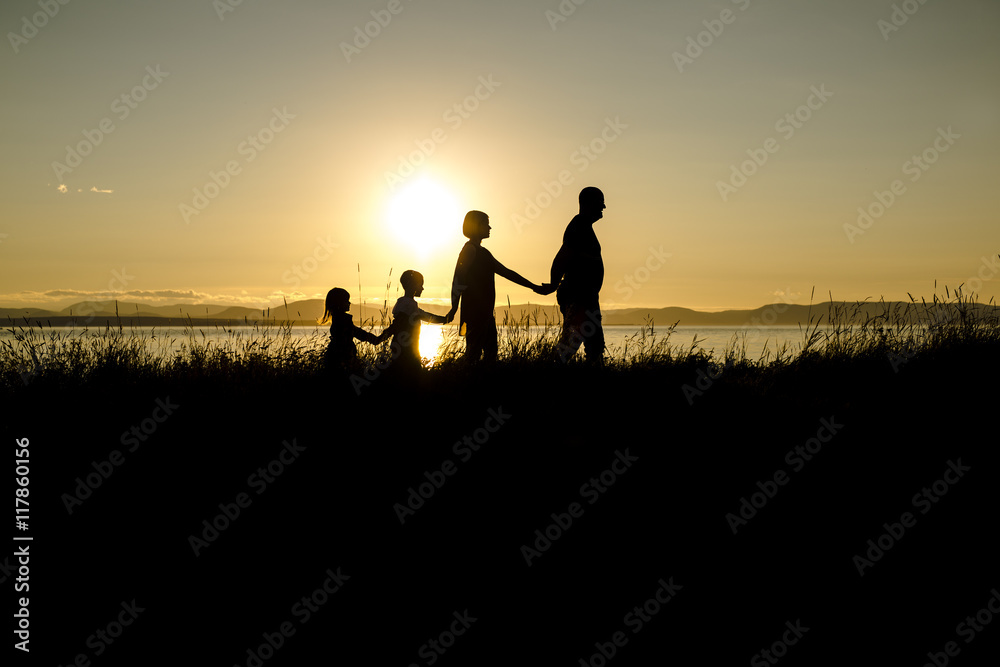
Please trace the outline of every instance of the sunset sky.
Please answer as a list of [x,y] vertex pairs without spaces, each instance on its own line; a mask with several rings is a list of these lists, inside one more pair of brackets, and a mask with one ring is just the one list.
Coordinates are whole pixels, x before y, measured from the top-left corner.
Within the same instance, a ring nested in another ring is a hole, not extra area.
[[[489,213],[493,230],[485,244],[503,264],[536,282],[544,282],[581,188],[592,184],[604,190],[608,209],[596,226],[606,265],[602,307],[752,308],[779,300],[804,303],[815,285],[818,300],[917,297],[978,279],[981,302],[1000,296],[1000,201],[1000,4],[994,0],[676,0],[526,0],[202,1],[197,2],[6,0],[0,8],[3,158],[0,162],[0,306],[58,307],[108,296],[160,305],[197,302],[257,306],[322,296],[333,286],[345,287],[357,304],[360,265],[361,297],[382,301],[391,269],[390,300],[403,269],[416,269],[426,276],[425,302],[447,298],[467,209]],[[499,302],[555,302],[498,278]]]

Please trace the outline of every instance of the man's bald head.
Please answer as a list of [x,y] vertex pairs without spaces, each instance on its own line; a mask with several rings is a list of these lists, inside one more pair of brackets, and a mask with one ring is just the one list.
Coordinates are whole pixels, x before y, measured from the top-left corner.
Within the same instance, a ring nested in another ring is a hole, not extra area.
[[596,219],[600,219],[603,215],[603,211],[606,207],[603,191],[595,187],[586,187],[579,193],[580,214]]

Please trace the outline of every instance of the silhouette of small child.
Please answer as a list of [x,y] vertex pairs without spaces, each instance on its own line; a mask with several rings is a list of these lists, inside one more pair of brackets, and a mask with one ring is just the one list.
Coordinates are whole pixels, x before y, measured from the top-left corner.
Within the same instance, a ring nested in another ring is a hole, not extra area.
[[390,336],[388,329],[377,336],[355,325],[349,312],[350,306],[350,294],[342,288],[333,288],[328,292],[325,302],[325,311],[321,324],[331,319],[330,337],[325,356],[325,364],[328,370],[338,370],[345,371],[355,368],[358,364],[358,354],[354,339],[376,345],[380,344]]
[[446,323],[446,318],[420,309],[415,299],[422,294],[424,281],[422,274],[412,270],[405,270],[400,277],[400,283],[404,290],[404,296],[398,299],[392,310],[393,322],[386,331],[392,334],[393,357],[399,352],[398,363],[407,368],[420,367],[419,341],[421,321],[442,324]]

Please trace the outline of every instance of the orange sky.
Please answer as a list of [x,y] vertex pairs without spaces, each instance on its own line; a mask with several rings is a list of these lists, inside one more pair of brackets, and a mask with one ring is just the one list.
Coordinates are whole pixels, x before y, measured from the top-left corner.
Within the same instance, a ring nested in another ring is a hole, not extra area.
[[[912,14],[894,14],[893,2],[720,1],[584,3],[564,17],[557,2],[398,2],[323,3],[303,0],[281,3],[201,4],[69,3],[42,21],[37,4],[18,0],[0,8],[8,44],[2,57],[4,157],[0,233],[0,306],[57,306],[115,295],[129,301],[264,305],[321,296],[337,285],[360,297],[373,300],[396,296],[398,274],[413,268],[426,275],[425,301],[445,299],[459,249],[463,213],[472,208],[489,213],[494,232],[486,244],[500,261],[534,282],[544,281],[582,186],[604,189],[608,208],[597,227],[606,262],[604,308],[682,306],[706,310],[749,308],[779,300],[804,303],[813,287],[821,299],[907,298],[966,283],[985,301],[1000,295],[995,177],[1000,146],[999,4],[985,0],[916,4]],[[554,303],[499,278],[498,301]]]

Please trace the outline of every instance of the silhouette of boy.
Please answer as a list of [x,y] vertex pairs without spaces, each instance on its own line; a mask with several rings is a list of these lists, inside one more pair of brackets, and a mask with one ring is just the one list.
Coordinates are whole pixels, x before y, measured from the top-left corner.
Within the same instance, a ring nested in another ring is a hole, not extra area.
[[466,214],[463,224],[463,233],[469,240],[461,250],[457,263],[452,286],[452,306],[447,316],[448,323],[452,320],[461,303],[460,334],[464,326],[466,341],[466,358],[477,362],[483,356],[488,363],[496,360],[498,350],[497,329],[493,312],[496,298],[495,275],[498,274],[514,283],[531,289],[540,294],[551,294],[556,288],[536,285],[503,265],[482,245],[482,241],[490,236],[489,217],[484,212],[473,210]]
[[331,319],[330,338],[325,355],[325,364],[328,369],[346,370],[357,365],[358,354],[354,339],[376,345],[382,343],[389,335],[385,330],[378,336],[355,325],[349,312],[350,306],[350,295],[345,289],[335,287],[328,292],[325,302],[325,311],[321,324]]
[[405,270],[400,277],[400,283],[404,290],[404,296],[397,299],[392,311],[393,323],[385,330],[393,336],[392,347],[400,350],[397,362],[406,367],[420,367],[419,341],[421,321],[442,324],[446,322],[446,318],[420,309],[415,299],[422,294],[424,281],[422,274],[412,270]]
[[550,274],[551,283],[558,286],[557,301],[564,319],[558,351],[562,362],[574,357],[582,342],[588,362],[602,363],[605,344],[599,302],[599,292],[603,284],[604,270],[600,244],[592,226],[603,217],[603,211],[606,207],[603,192],[595,187],[586,187],[579,194],[580,212],[570,222],[565,231],[562,245],[553,261]]

